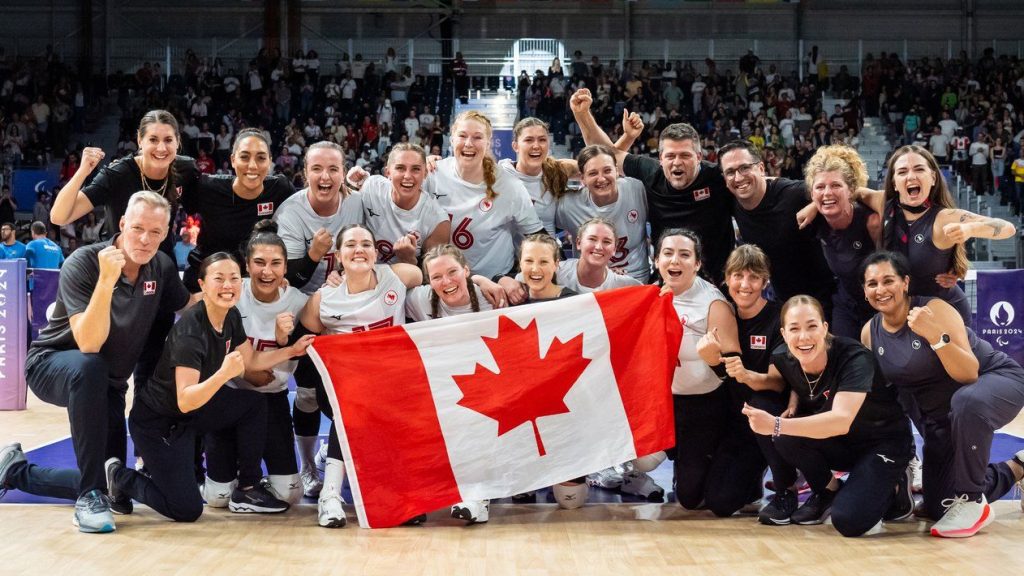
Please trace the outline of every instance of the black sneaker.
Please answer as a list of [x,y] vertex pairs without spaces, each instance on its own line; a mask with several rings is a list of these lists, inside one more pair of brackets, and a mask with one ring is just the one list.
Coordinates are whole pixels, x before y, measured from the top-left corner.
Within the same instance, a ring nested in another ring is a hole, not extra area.
[[831,506],[837,492],[825,489],[821,492],[813,492],[806,502],[802,505],[791,515],[790,519],[792,523],[800,525],[815,525],[823,523],[830,515]]
[[536,495],[536,491],[530,491],[524,493],[513,495],[511,498],[513,502],[517,504],[536,503],[537,499]]
[[231,512],[238,513],[281,513],[289,509],[289,504],[277,498],[260,484],[248,490],[243,490],[236,487],[232,492],[228,507]]
[[423,524],[427,521],[427,514],[421,514],[409,519],[403,523],[403,526],[415,526]]
[[110,508],[113,513],[121,515],[130,515],[133,511],[133,503],[131,498],[118,489],[114,480],[115,473],[123,466],[122,462],[117,457],[110,457],[105,464],[105,471],[108,494],[110,501]]
[[912,490],[912,469],[909,464],[905,471],[899,476],[896,488],[896,492],[888,509],[883,516],[883,521],[898,521],[906,519],[914,514],[915,502]]
[[758,515],[758,521],[763,524],[768,525],[787,525],[791,523],[791,518],[798,507],[798,501],[796,493],[790,490],[786,489],[781,492],[776,493],[765,507],[761,509]]

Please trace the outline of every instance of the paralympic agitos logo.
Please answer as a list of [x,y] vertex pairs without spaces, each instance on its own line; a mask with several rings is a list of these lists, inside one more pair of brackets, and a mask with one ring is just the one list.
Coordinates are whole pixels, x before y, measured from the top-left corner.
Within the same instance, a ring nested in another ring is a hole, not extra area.
[[1013,305],[1006,301],[998,301],[989,309],[989,319],[996,328],[982,328],[981,334],[986,335],[997,336],[996,343],[1000,346],[1005,346],[1009,344],[1009,339],[1005,336],[1018,335],[1024,334],[1024,330],[1020,328],[1010,328],[1015,319],[1015,311]]

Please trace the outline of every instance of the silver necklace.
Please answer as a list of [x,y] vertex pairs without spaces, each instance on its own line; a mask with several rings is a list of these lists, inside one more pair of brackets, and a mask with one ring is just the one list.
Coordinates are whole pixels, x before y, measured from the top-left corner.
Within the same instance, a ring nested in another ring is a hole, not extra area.
[[813,398],[815,394],[816,387],[820,381],[824,373],[824,371],[816,377],[813,381],[808,377],[806,372],[801,369],[801,372],[809,388],[809,398]]

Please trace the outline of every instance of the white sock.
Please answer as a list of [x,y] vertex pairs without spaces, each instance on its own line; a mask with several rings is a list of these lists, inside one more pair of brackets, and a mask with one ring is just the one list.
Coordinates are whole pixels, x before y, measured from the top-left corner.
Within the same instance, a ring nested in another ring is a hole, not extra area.
[[301,500],[303,493],[302,483],[299,474],[293,474],[289,475],[268,475],[271,490],[278,499],[285,501],[292,505],[298,504]]
[[218,508],[224,508],[228,506],[232,492],[237,486],[237,479],[227,483],[220,483],[212,480],[211,478],[207,477],[204,482],[203,487],[203,496],[206,501],[208,506]]
[[333,458],[327,458],[326,461],[324,477],[324,483],[321,494],[324,496],[331,495],[340,495],[345,475],[345,467],[343,461]]
[[319,436],[296,436],[296,440],[301,463],[300,470],[316,469],[314,461],[316,452],[318,448]]

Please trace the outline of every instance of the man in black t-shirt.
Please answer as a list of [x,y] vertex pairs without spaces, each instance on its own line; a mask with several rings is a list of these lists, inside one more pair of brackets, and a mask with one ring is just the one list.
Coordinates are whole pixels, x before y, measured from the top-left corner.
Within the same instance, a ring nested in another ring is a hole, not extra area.
[[43,401],[67,408],[78,469],[48,469],[28,464],[17,444],[3,448],[5,461],[13,461],[0,478],[1,487],[12,487],[32,494],[76,500],[74,523],[82,532],[109,532],[115,530],[111,507],[121,513],[131,512],[131,501],[109,503],[104,463],[108,457],[126,458],[125,397],[128,382],[159,308],[182,309],[190,298],[179,278],[174,261],[158,249],[168,232],[170,207],[166,199],[152,192],[138,192],[131,197],[120,223],[121,233],[109,241],[80,248],[69,257],[62,268],[53,316],[27,352],[26,373],[28,386]]
[[[703,242],[704,259],[702,269],[716,285],[722,281],[724,264],[735,243],[731,219],[731,199],[720,171],[716,165],[703,161],[699,134],[689,124],[677,123],[666,126],[659,136],[659,160],[615,150],[618,168],[627,176],[635,178],[644,183],[649,207],[649,219],[652,229],[652,240],[657,240],[666,228],[685,227],[694,230]],[[572,110],[587,144],[613,145],[610,139],[598,125],[590,110],[592,98],[589,90],[584,88],[574,93],[570,102]]]
[[814,297],[826,307],[826,320],[830,319],[830,306],[835,286],[833,275],[827,264],[819,242],[811,228],[799,229],[795,214],[810,201],[804,181],[781,178],[767,179],[758,149],[748,141],[735,140],[720,149],[720,164],[725,182],[734,199],[733,215],[738,225],[741,241],[759,246],[768,256],[771,267],[771,284],[780,303],[797,294],[806,294]]

